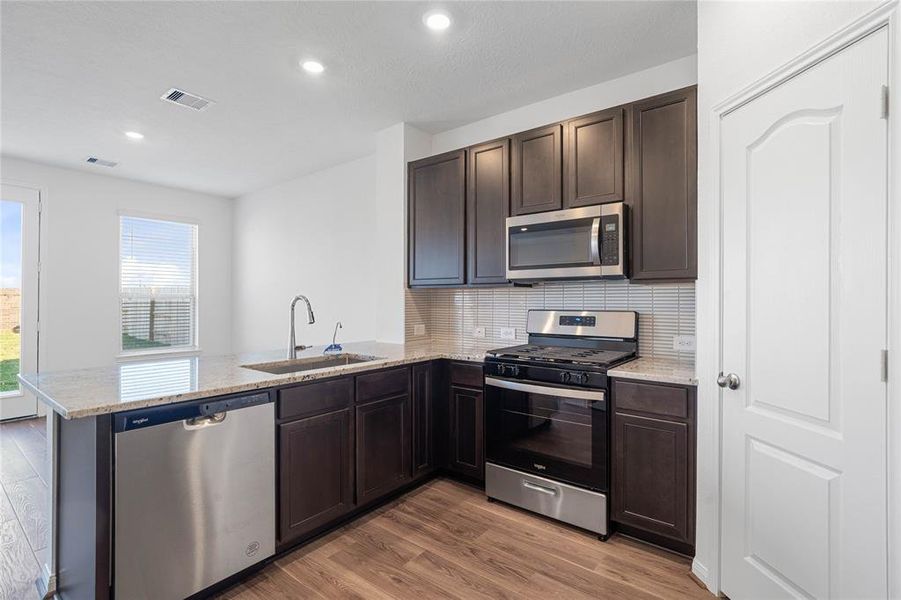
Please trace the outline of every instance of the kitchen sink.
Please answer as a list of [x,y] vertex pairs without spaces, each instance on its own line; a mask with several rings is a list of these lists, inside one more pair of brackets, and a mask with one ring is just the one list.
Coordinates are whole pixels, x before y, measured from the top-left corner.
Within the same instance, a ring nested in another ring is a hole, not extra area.
[[247,365],[242,365],[242,367],[272,374],[284,374],[361,363],[380,359],[381,357],[348,353],[339,353],[341,354],[326,355]]

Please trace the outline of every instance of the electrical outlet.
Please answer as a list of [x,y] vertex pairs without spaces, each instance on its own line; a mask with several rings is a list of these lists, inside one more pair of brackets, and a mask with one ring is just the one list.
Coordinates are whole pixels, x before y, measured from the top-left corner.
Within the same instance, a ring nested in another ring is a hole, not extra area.
[[512,327],[500,327],[500,338],[506,340],[516,340],[516,329]]
[[473,328],[473,336],[476,338],[485,338],[486,336],[486,332],[485,327],[477,327]]
[[690,352],[695,350],[695,336],[689,335],[677,335],[673,337],[673,349],[682,352]]
[[424,336],[426,333],[426,328],[425,324],[414,324],[414,328],[413,335],[416,336]]

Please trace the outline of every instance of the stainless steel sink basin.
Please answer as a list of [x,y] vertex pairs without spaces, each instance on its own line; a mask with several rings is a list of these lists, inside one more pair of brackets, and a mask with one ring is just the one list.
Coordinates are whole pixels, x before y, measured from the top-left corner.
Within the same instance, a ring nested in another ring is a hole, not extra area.
[[326,355],[247,365],[242,365],[242,367],[272,374],[284,374],[353,364],[377,360],[381,357],[348,353],[339,353],[341,354]]

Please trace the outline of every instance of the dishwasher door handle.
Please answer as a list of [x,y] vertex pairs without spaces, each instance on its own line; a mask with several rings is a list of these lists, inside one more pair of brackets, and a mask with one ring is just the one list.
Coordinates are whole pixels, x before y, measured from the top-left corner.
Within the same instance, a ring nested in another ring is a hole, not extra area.
[[196,430],[218,425],[222,423],[226,420],[227,414],[226,412],[219,412],[211,415],[199,417],[194,417],[183,421],[184,428],[187,430]]

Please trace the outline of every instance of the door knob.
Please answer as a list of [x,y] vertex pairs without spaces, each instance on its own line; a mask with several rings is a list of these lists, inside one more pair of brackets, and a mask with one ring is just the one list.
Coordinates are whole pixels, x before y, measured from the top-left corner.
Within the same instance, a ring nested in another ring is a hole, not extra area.
[[725,376],[721,371],[717,378],[717,383],[722,389],[727,387],[732,390],[735,390],[739,388],[741,382],[739,376],[734,373],[731,373]]

